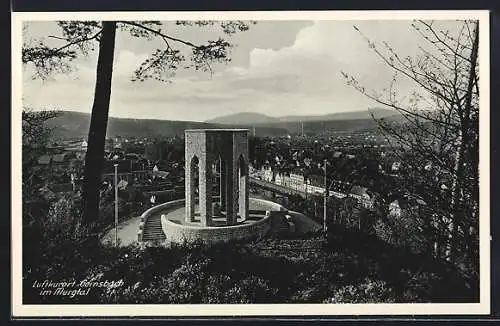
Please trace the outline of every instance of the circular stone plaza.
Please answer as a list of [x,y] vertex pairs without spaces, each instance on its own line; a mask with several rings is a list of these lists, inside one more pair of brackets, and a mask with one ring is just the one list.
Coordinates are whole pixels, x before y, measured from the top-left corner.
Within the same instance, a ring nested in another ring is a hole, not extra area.
[[[185,131],[185,199],[167,202],[153,207],[144,212],[139,218],[129,220],[121,223],[118,229],[118,237],[123,245],[137,242],[147,245],[168,245],[174,243],[185,243],[200,242],[208,244],[236,240],[246,240],[262,238],[271,231],[279,229],[288,231],[305,232],[320,229],[319,225],[300,213],[290,212],[284,207],[271,201],[249,197],[248,154],[248,129],[198,129]],[[104,238],[109,241],[113,238],[115,231],[111,230]],[[214,181],[217,181],[219,193],[214,195]]]

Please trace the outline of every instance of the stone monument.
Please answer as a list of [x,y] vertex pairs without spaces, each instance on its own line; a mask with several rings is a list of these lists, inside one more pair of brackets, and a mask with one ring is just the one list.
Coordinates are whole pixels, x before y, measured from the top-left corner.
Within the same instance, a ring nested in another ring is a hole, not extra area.
[[[249,212],[248,163],[248,129],[197,129],[185,131],[185,172],[186,224],[199,222],[201,226],[213,226],[214,211],[213,190],[213,169],[214,163],[220,174],[220,187],[219,200],[220,210],[221,215],[225,217],[226,225],[235,225],[238,221],[247,219]],[[198,212],[195,212],[196,196],[196,173],[198,169]]]

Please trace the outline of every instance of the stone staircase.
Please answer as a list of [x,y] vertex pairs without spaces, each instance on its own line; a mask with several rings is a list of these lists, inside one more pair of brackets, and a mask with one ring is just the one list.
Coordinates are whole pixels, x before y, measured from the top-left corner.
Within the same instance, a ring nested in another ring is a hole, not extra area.
[[271,217],[271,228],[270,232],[276,234],[282,234],[287,233],[290,231],[289,226],[285,217],[284,214],[277,214]]
[[143,231],[142,241],[144,242],[151,241],[162,241],[166,240],[165,234],[163,232],[161,224],[161,214],[154,214],[148,218],[144,226]]

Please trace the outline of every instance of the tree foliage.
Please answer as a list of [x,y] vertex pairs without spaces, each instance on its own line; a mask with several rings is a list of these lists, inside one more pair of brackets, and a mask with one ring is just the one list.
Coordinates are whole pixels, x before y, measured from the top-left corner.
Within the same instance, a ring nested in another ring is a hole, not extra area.
[[37,161],[41,155],[45,154],[51,138],[51,129],[44,125],[46,121],[53,118],[58,114],[54,111],[35,111],[28,109],[22,111],[22,183],[23,205],[23,225],[30,225],[36,222],[41,216],[45,216],[51,203],[41,196],[39,189],[49,182],[48,171],[37,167]]
[[[227,63],[231,61],[230,54],[233,44],[221,36],[214,40],[208,40],[204,43],[196,43],[170,35],[166,26],[160,21],[116,21],[116,27],[118,31],[128,33],[131,37],[151,40],[158,39],[162,41],[163,46],[156,48],[139,66],[131,77],[132,81],[144,81],[150,79],[168,82],[178,69],[193,69],[205,71],[212,71],[212,65],[216,63]],[[28,35],[25,35],[22,51],[22,62],[33,67],[35,72],[33,77],[45,79],[55,73],[66,73],[72,70],[72,61],[82,55],[87,55],[92,51],[98,50],[98,45],[102,38],[103,23],[99,21],[58,21],[57,24],[62,35],[48,35],[48,38],[61,41],[61,46],[48,46],[46,41],[30,39]],[[219,29],[221,34],[229,37],[235,33],[247,31],[255,21],[176,21],[175,24],[180,26]]]
[[[457,21],[457,32],[439,29],[438,23],[431,21],[414,21],[412,26],[425,42],[419,55],[415,57],[403,57],[387,43],[377,44],[369,39],[356,26],[355,28],[366,40],[370,49],[395,73],[389,88],[382,91],[372,91],[365,88],[355,77],[343,72],[346,82],[367,97],[400,113],[404,123],[396,123],[377,118],[379,125],[401,160],[408,168],[402,187],[409,193],[423,199],[435,215],[419,216],[428,220],[433,216],[432,226],[441,234],[437,255],[458,262],[458,256],[465,257],[477,277],[478,269],[479,186],[478,182],[479,132],[479,64],[478,59],[479,25],[477,21]],[[413,82],[417,89],[410,94],[401,94],[397,86],[401,77]]]
[[50,119],[56,117],[58,113],[55,111],[34,111],[30,109],[26,109],[22,111],[22,130],[23,166],[31,166],[35,160],[45,153],[48,143],[50,139],[52,130],[46,126],[45,122]]

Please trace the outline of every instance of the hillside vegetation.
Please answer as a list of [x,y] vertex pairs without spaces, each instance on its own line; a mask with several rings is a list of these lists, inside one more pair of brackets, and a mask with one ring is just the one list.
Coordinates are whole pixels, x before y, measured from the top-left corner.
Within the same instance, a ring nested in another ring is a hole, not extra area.
[[[190,121],[161,120],[145,119],[130,119],[109,117],[107,131],[107,137],[114,137],[118,136],[143,138],[141,137],[167,137],[182,136],[185,129],[203,129],[226,128],[231,128],[231,126],[210,123]],[[61,111],[58,116],[46,122],[48,127],[52,128],[54,137],[59,138],[79,138],[86,137],[88,133],[90,121],[90,114],[66,111]],[[282,128],[270,126],[257,127],[256,134],[266,136],[275,136],[286,135],[287,131]]]
[[[222,119],[228,123],[219,123],[188,121],[141,119],[130,119],[110,117],[107,129],[107,137],[114,137],[118,136],[139,138],[146,137],[152,138],[157,137],[165,137],[182,136],[186,129],[242,128],[246,128],[253,134],[254,127],[256,136],[285,136],[289,134],[300,134],[302,126],[299,121],[280,121],[276,119],[252,119],[248,116],[244,119],[234,118]],[[304,121],[303,125],[305,134],[330,134],[334,132],[359,131],[377,130],[377,123],[370,117],[352,119],[342,116],[346,119],[331,119],[330,115],[326,115],[324,120]],[[47,126],[53,129],[53,135],[57,138],[82,138],[87,137],[90,123],[90,114],[67,111],[60,111],[58,116],[46,122]],[[392,116],[387,119],[397,119]]]
[[[353,231],[338,229],[329,233],[328,238],[313,234],[301,239],[286,239],[272,238],[247,244],[241,243],[220,244],[208,248],[200,245],[180,246],[171,248],[153,247],[142,249],[132,246],[120,248],[107,247],[97,244],[77,245],[73,242],[67,241],[42,252],[30,252],[26,257],[26,267],[31,269],[25,272],[24,303],[120,303],[125,304],[186,303],[316,303],[469,302],[477,300],[477,294],[468,289],[459,275],[449,266],[421,255],[410,255],[375,238]],[[123,280],[124,284],[116,289],[94,289],[86,296],[65,297],[61,296],[40,296],[37,290],[30,286],[34,280],[53,279],[72,281],[76,277],[91,280]]]

